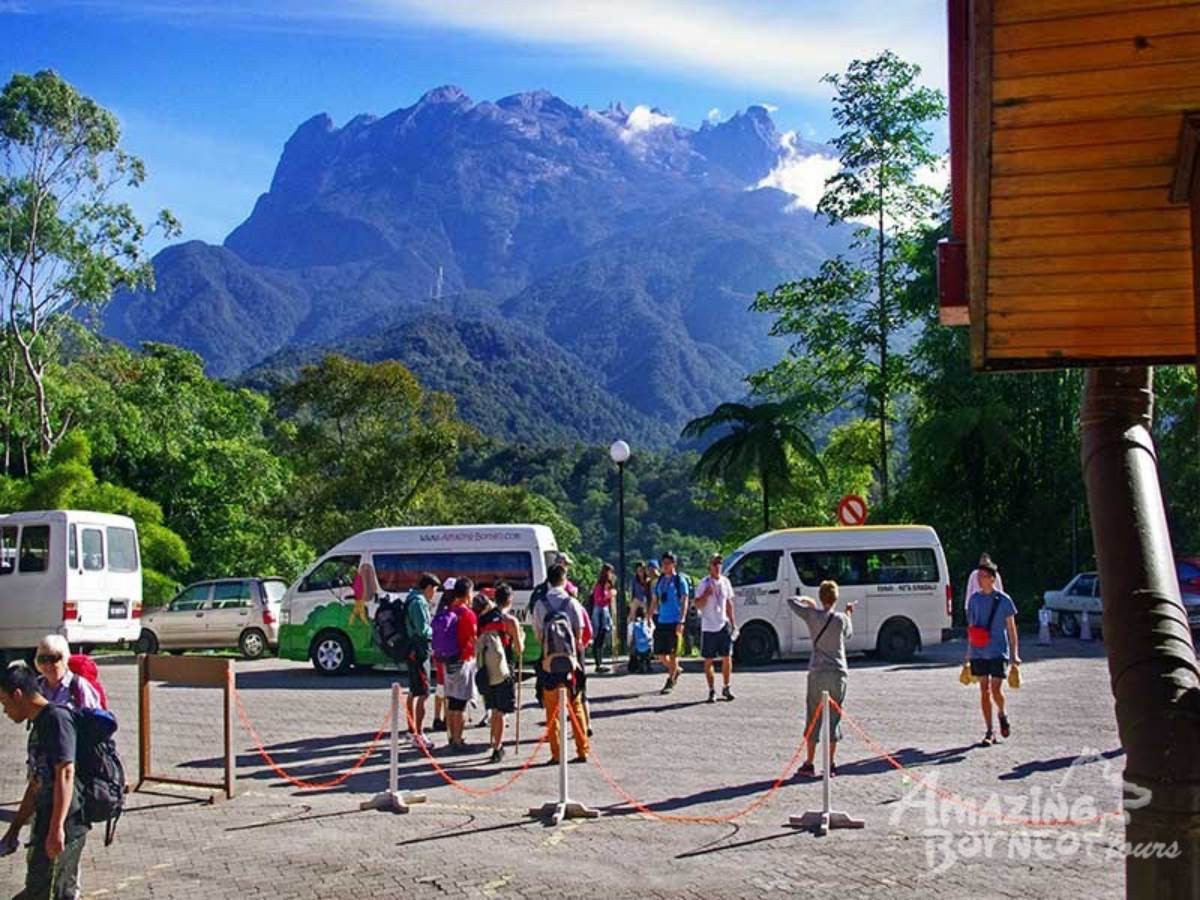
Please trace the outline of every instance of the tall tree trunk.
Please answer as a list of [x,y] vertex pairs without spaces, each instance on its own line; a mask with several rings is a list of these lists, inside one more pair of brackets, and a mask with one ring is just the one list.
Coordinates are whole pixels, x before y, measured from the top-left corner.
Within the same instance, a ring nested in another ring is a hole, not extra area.
[[886,507],[889,497],[887,419],[888,384],[887,379],[889,331],[885,268],[885,246],[884,181],[881,175],[878,188],[879,202],[877,248],[877,286],[880,327],[879,427],[880,437],[880,473],[882,502]]
[[760,472],[762,484],[763,508],[763,518],[764,532],[770,531],[769,500],[768,475],[765,467],[761,467]]
[[[1153,399],[1151,370],[1144,368],[1094,369],[1087,372],[1081,416],[1083,437],[1081,454],[1103,596],[1103,626],[1120,741],[1125,749],[1126,840],[1134,851],[1126,854],[1126,896],[1135,897],[1191,898],[1200,896],[1200,676],[1185,609],[1182,604],[1158,476],[1156,454],[1150,432]],[[1156,845],[1177,851],[1167,857],[1136,851]]]

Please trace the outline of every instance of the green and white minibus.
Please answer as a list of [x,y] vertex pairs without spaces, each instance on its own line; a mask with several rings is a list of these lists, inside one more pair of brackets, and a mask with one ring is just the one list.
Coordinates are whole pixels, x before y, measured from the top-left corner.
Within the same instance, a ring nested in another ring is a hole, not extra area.
[[[373,564],[381,590],[395,597],[404,597],[425,571],[442,578],[470,577],[480,589],[506,581],[513,589],[513,611],[523,616],[533,587],[542,581],[559,550],[551,529],[542,525],[519,524],[513,525],[472,525],[384,528],[361,532],[336,545],[316,561],[286,592],[281,603],[279,657],[294,660],[310,660],[319,673],[343,674],[353,667],[391,663],[374,644],[371,623],[350,619],[354,603],[352,584],[356,571],[364,561]],[[373,619],[376,603],[368,603],[368,615]]]

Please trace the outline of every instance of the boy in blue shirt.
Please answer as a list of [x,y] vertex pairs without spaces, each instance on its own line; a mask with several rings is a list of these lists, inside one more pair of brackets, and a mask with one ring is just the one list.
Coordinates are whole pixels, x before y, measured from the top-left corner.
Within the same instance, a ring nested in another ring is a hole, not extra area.
[[653,639],[653,652],[668,671],[668,676],[661,693],[666,695],[672,691],[681,672],[677,657],[679,639],[683,633],[688,609],[691,586],[687,576],[677,572],[675,554],[668,552],[662,556],[663,573],[656,582],[652,602],[652,615],[656,615]]
[[981,691],[981,708],[986,730],[981,746],[990,746],[996,742],[993,730],[993,704],[997,709],[1001,736],[1008,739],[1011,730],[1006,710],[1003,686],[1010,657],[1013,665],[1019,665],[1018,638],[1015,620],[1016,608],[1011,598],[995,588],[997,568],[989,562],[978,566],[979,590],[969,598],[967,611],[968,631],[968,658],[972,675],[979,679]]
[[651,664],[652,632],[646,620],[644,609],[638,609],[631,629],[632,633],[632,649],[628,668],[630,672],[649,673]]

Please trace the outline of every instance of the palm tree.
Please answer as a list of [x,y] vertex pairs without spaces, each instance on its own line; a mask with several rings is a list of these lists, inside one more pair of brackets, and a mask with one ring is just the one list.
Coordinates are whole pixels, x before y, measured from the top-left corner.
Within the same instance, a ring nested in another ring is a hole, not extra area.
[[694,468],[694,475],[701,480],[720,480],[729,485],[744,485],[751,475],[758,475],[762,486],[764,530],[770,531],[770,497],[772,488],[785,491],[792,484],[788,452],[794,453],[814,466],[824,482],[826,475],[812,440],[795,421],[795,406],[785,402],[767,402],[759,404],[722,403],[709,414],[691,420],[683,429],[683,438],[699,438],[714,428],[727,425],[730,430],[711,444],[702,454]]

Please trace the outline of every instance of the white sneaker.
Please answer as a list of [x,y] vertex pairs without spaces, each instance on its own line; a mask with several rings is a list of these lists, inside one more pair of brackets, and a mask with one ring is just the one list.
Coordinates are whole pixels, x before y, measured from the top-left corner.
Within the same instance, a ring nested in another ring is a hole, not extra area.
[[435,745],[434,742],[423,735],[412,735],[411,742],[414,747],[418,749],[433,750]]

